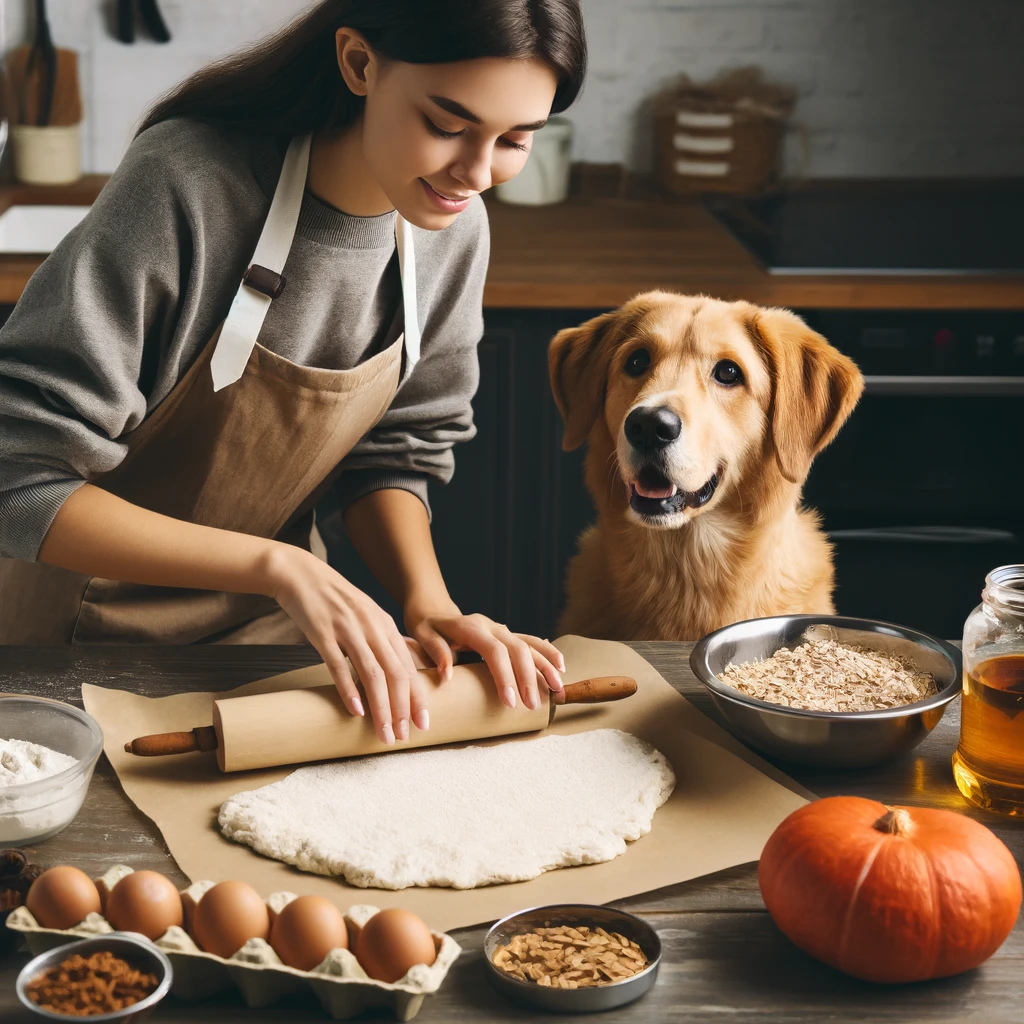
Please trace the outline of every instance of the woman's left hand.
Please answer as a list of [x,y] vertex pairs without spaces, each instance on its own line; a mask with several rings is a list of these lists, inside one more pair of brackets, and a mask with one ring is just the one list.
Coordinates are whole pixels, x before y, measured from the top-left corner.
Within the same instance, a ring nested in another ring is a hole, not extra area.
[[473,650],[481,655],[489,669],[502,702],[514,709],[519,697],[528,708],[537,709],[540,705],[538,675],[543,678],[548,688],[555,693],[562,689],[560,673],[565,671],[564,659],[556,647],[548,641],[534,636],[513,633],[507,627],[480,614],[464,615],[455,605],[439,610],[422,611],[407,609],[404,617],[407,634],[418,642],[437,667],[442,681],[447,681],[451,677],[455,650]]

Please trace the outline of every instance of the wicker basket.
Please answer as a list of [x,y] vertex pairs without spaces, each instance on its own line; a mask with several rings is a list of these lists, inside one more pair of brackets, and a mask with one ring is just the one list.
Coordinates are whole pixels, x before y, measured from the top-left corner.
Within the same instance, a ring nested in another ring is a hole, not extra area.
[[654,100],[657,153],[657,177],[663,186],[679,195],[718,192],[754,194],[762,191],[777,179],[781,143],[796,96],[789,90],[766,82],[758,68],[746,68],[728,72],[706,85],[697,85],[685,76]]

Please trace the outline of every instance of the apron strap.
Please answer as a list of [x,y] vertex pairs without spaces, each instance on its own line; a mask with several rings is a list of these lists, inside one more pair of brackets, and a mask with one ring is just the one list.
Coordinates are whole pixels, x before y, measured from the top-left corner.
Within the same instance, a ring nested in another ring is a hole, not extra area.
[[419,358],[421,337],[418,322],[416,269],[412,225],[399,214],[396,217],[396,241],[403,294],[404,318],[404,345],[406,357],[406,363],[404,375],[406,379]]
[[[273,200],[250,266],[237,291],[220,333],[211,361],[214,392],[218,391],[240,379],[251,356],[271,303],[284,286],[283,270],[292,245],[305,189],[312,135],[294,138],[287,152]],[[405,367],[406,380],[420,356],[420,336],[417,305],[415,256],[412,225],[396,214],[395,231],[403,294]]]
[[239,287],[223,325],[211,362],[214,391],[218,391],[238,380],[246,367],[275,293],[279,294],[283,284],[283,271],[294,237],[305,188],[312,136],[295,137],[289,146],[267,218],[246,276]]

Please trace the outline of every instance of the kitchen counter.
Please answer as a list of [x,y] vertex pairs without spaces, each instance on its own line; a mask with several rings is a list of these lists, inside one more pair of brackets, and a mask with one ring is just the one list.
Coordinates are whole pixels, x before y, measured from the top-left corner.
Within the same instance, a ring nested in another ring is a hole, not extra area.
[[[648,192],[642,198],[618,200],[578,198],[550,207],[509,206],[489,199],[492,242],[491,261],[484,297],[485,307],[586,309],[617,306],[641,290],[657,288],[798,308],[1024,309],[1024,276],[873,277],[851,276],[774,277],[764,272],[750,255],[698,204]],[[91,204],[107,178],[91,174],[72,186],[45,188],[7,183],[0,187],[0,212],[16,203]],[[0,304],[14,304],[41,260],[34,257],[0,256]]]
[[[107,180],[108,175],[86,175],[76,183],[66,186],[32,186],[10,181],[0,184],[0,215],[14,205],[91,205]],[[41,256],[23,256],[0,254],[0,304],[13,304],[17,302],[31,276],[43,260]]]
[[[909,986],[873,986],[850,979],[800,953],[774,927],[759,896],[755,864],[751,864],[620,901],[617,905],[642,916],[658,930],[665,951],[658,983],[643,1000],[602,1019],[657,1024],[679,1021],[712,1022],[739,1016],[751,1024],[906,1022],[981,1020],[993,1023],[1020,1019],[1020,980],[1024,973],[1024,921],[1019,921],[1003,947],[982,967],[952,979]],[[29,692],[80,704],[80,685],[89,681],[158,696],[180,691],[229,689],[242,683],[312,663],[317,657],[309,647],[196,647],[176,648],[5,648],[0,663],[0,691]],[[168,855],[156,828],[129,803],[105,759],[101,759],[80,817],[62,833],[30,853],[41,864],[73,863],[95,876],[115,862],[166,872],[179,886],[187,882]],[[819,795],[855,794],[893,803],[967,809],[952,781],[950,761],[959,730],[959,702],[954,702],[930,737],[909,756],[886,767],[847,773],[792,769],[793,777]],[[554,1024],[566,1018],[523,1010],[505,1002],[487,983],[480,956],[485,927],[453,932],[465,951],[436,995],[428,998],[417,1022],[533,1021]],[[317,1004],[293,998],[260,1010],[248,1010],[236,994],[194,1004],[168,999],[153,1017],[168,1024],[204,1021],[327,1021]],[[687,668],[691,644],[637,643],[631,645],[701,710],[715,717],[709,698]],[[18,1005],[12,985],[28,955],[18,952],[0,959],[0,1019],[7,1024],[30,1024],[34,1019]],[[968,811],[995,831],[1012,850],[1019,865],[1024,862],[1024,823]]]

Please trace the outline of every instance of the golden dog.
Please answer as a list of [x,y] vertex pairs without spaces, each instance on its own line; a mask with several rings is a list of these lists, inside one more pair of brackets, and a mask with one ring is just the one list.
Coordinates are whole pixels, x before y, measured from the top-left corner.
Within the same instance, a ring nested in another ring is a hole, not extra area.
[[859,400],[864,382],[855,364],[789,311],[651,291],[610,312],[557,334],[549,348],[549,369],[555,400],[565,421],[564,448],[570,451],[589,439],[585,479],[598,511],[598,522],[583,534],[567,578],[567,603],[559,631],[611,639],[693,640],[734,621],[775,614],[832,612],[833,572],[831,550],[815,512],[800,507],[801,490],[813,458],[832,440]]

